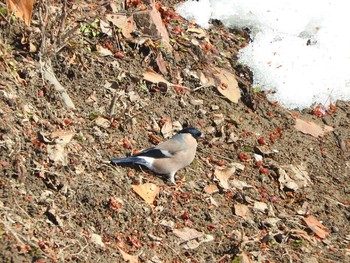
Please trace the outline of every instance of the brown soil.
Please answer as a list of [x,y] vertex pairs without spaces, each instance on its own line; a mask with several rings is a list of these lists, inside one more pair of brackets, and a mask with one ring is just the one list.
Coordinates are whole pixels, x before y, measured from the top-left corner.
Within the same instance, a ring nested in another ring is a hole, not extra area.
[[[247,43],[247,33],[229,30],[216,20],[204,39],[186,31],[190,24],[180,18],[172,17],[171,7],[179,1],[159,1],[164,5],[161,12],[171,38],[172,52],[159,46],[159,38],[146,35],[146,43],[135,37],[129,41],[116,29],[113,36],[108,36],[92,26],[96,18],[106,22],[105,16],[112,12],[108,3],[95,1],[69,2],[65,8],[61,2],[46,1],[46,7],[41,3],[35,4],[30,28],[24,27],[23,22],[7,14],[0,15],[0,180],[0,262],[123,262],[127,255],[135,256],[129,262],[244,262],[350,262],[350,163],[349,159],[350,135],[350,102],[337,102],[334,110],[319,118],[311,108],[300,112],[287,110],[275,103],[269,102],[263,92],[254,92],[250,86],[252,76],[247,69],[237,64],[236,51]],[[160,128],[168,120],[201,129],[206,137],[199,145],[195,161],[176,175],[177,186],[173,186],[164,178],[139,168],[114,166],[109,163],[111,157],[122,157],[155,144],[154,136],[164,141]],[[236,74],[242,94],[239,104],[234,104],[218,93],[215,87],[196,88],[201,85],[197,75],[201,72],[209,76],[212,65],[228,69]],[[295,190],[283,186],[280,169],[287,165],[303,165],[311,181]],[[75,136],[64,147],[68,162],[51,161],[47,147],[53,144],[52,133],[57,131],[73,131]],[[334,131],[317,138],[300,132],[294,126],[297,117],[334,127]],[[42,62],[50,60],[56,78],[67,90],[76,108],[68,110],[61,95],[44,77]],[[151,207],[136,193],[131,186],[150,182],[160,187],[160,192]],[[244,170],[237,169],[229,179],[230,188],[226,189],[217,179],[214,170],[236,164],[244,164]],[[169,81],[188,88],[145,82],[142,75],[150,67]],[[193,229],[207,236],[191,240],[198,243],[192,249],[188,248],[192,243],[179,238],[173,230]],[[155,59],[160,53],[167,66],[167,73],[161,74]],[[310,214],[327,228],[306,225],[305,220]],[[96,50],[100,46],[112,51],[111,56],[101,56]],[[144,1],[133,1],[136,7],[128,8],[128,14],[137,10]],[[218,191],[211,193],[205,188],[209,185],[217,185]],[[247,187],[234,187],[238,181],[248,183]],[[0,0],[0,10],[6,10],[5,2]],[[257,154],[263,157],[261,162],[256,161]],[[91,28],[84,35],[82,28]],[[265,204],[266,210],[258,207]]]

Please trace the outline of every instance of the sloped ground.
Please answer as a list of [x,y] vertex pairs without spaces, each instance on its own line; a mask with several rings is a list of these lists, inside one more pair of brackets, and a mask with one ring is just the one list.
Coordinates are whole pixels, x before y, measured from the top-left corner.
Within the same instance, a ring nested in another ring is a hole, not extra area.
[[[22,22],[5,14],[1,16],[0,77],[0,167],[1,171],[0,206],[0,253],[2,262],[135,262],[344,262],[350,261],[350,208],[349,149],[350,103],[338,102],[330,113],[320,117],[317,111],[292,112],[268,101],[263,93],[251,91],[249,71],[236,64],[235,54],[246,43],[247,34],[226,29],[217,21],[204,38],[186,30],[190,25],[174,15],[171,8],[178,1],[162,1],[161,12],[171,38],[172,51],[160,46],[158,37],[150,37],[138,27],[139,35],[127,40],[115,26],[113,36],[104,35],[94,22],[96,18],[106,22],[106,16],[115,12],[108,3],[100,2],[62,4],[50,1],[45,5],[35,4],[31,28],[24,31]],[[192,165],[178,172],[176,187],[150,172],[135,168],[111,166],[108,161],[112,157],[125,156],[163,140],[164,124],[170,123],[201,128],[206,137],[199,145],[196,159]],[[212,86],[200,88],[200,72],[208,76],[213,65],[232,70],[237,76],[243,96],[238,104],[230,102]],[[319,137],[303,134],[294,127],[297,118],[311,120],[319,125],[326,124],[335,130]],[[66,89],[76,109],[68,109],[62,96],[46,78],[43,63],[49,61],[57,79]],[[151,182],[161,189],[153,204],[149,205],[133,190],[132,186]],[[145,82],[142,74],[150,67],[176,86]],[[132,1],[127,14],[142,9],[143,1]],[[108,56],[102,56],[96,49],[113,52]],[[298,179],[286,168],[297,168]],[[156,59],[161,53],[164,61],[157,65]],[[64,141],[58,146],[55,136]],[[159,64],[168,68],[162,73]],[[0,1],[2,11],[7,6]]]

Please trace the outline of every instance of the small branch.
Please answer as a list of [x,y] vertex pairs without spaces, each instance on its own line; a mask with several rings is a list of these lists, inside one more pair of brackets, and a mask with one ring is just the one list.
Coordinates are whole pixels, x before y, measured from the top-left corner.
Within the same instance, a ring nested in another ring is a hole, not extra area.
[[68,93],[67,92],[67,91],[60,83],[57,79],[54,73],[50,64],[51,63],[45,62],[44,62],[42,66],[43,71],[44,75],[44,78],[52,84],[53,84],[56,91],[60,93],[62,99],[64,104],[65,104],[66,108],[73,109],[75,109],[75,106]]

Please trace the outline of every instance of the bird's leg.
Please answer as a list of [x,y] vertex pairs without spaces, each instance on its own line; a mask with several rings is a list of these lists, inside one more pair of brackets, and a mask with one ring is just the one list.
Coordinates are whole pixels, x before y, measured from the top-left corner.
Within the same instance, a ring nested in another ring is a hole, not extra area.
[[175,185],[176,185],[175,180],[175,172],[170,174],[169,173],[169,178],[170,182],[174,184]]

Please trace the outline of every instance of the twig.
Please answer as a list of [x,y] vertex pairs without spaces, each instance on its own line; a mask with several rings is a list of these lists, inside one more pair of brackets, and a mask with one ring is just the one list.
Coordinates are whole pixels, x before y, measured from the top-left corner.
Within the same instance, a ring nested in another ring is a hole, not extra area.
[[58,41],[59,46],[60,44],[60,37],[61,33],[65,27],[65,25],[67,14],[66,10],[67,6],[67,2],[68,1],[64,0],[63,3],[62,11],[60,19],[61,22],[56,35],[54,39],[54,43],[53,45],[55,48],[56,50],[56,45]]
[[42,62],[41,60],[41,63],[43,63],[42,67],[44,75],[44,78],[54,85],[55,90],[60,93],[62,99],[64,104],[65,104],[66,108],[71,109],[75,109],[75,106],[69,95],[66,90],[57,79],[52,69],[50,61],[48,62]]
[[0,17],[6,21],[8,25],[9,22],[3,14],[2,15],[0,11]]
[[115,107],[116,103],[119,99],[121,96],[122,95],[118,96],[118,95],[116,92],[113,96],[109,111],[109,115],[112,116],[114,115]]

